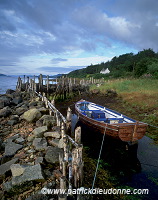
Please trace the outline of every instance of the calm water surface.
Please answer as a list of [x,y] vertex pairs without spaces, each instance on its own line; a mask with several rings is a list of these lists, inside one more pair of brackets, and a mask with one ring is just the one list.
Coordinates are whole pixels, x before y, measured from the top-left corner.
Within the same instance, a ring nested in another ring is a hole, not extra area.
[[17,83],[18,77],[6,76],[0,76],[0,94],[4,94],[5,93],[7,89],[11,89],[15,90],[16,89],[16,85]]

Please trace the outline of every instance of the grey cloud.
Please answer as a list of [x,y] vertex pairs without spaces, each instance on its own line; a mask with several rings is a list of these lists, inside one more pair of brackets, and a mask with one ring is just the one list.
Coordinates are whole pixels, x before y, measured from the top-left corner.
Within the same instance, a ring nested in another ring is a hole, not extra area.
[[[158,38],[155,37],[158,35],[158,26],[156,26],[156,22],[158,22],[158,16],[157,18],[158,8],[158,2],[152,0],[152,2],[141,0],[127,1],[125,0],[111,1],[114,4],[108,4],[109,1],[103,1],[105,2],[99,0],[96,6],[93,4],[87,6],[87,5],[81,8],[75,10],[74,15],[74,19],[78,24],[83,31],[85,35],[89,33],[91,37],[95,36],[101,37],[105,36],[113,40],[121,42],[126,44],[130,46],[133,46],[138,49],[147,48],[153,48],[154,50],[158,50]],[[110,6],[111,15],[108,16],[109,11],[108,9]],[[100,8],[98,5],[100,3]],[[152,9],[154,11],[152,14]],[[109,5],[109,7],[106,6]]]
[[[136,48],[136,49],[151,48],[158,51],[158,26],[155,25],[158,24],[158,0],[116,0],[99,0],[95,1],[87,0],[39,0],[0,0],[0,59],[5,59],[0,64],[4,66],[10,65],[16,65],[22,57],[35,54],[36,55],[44,53],[53,54],[58,54],[65,53],[77,50],[82,50],[88,52],[94,52],[100,45],[109,48],[111,47],[111,40],[118,42],[123,43]],[[64,61],[60,56],[55,59],[51,59],[53,64],[57,64]]]
[[54,64],[56,64],[62,62],[67,61],[67,59],[59,58],[54,58],[50,61]]

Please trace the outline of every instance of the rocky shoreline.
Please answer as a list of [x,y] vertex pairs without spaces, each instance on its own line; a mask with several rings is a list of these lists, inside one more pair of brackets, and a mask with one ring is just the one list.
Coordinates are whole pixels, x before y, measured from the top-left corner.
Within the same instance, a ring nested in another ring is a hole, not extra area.
[[59,169],[59,153],[63,151],[63,142],[60,134],[59,127],[57,127],[54,117],[49,115],[49,110],[45,106],[44,102],[40,101],[39,97],[31,98],[34,96],[29,92],[20,92],[12,90],[7,90],[6,94],[0,95],[0,148],[1,152],[0,157],[0,184],[1,189],[0,194],[0,199],[24,199],[28,200],[35,199],[56,199],[57,197],[52,195],[50,196],[45,195],[40,192],[43,187],[54,189],[59,187],[59,180],[61,176],[61,173]]

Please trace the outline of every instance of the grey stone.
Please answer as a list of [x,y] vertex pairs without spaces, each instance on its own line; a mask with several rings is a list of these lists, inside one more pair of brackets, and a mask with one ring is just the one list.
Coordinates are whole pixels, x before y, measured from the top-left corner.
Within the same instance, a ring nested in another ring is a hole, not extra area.
[[59,146],[59,139],[55,138],[56,139],[51,139],[53,140],[49,141],[49,145],[50,144],[57,147]]
[[35,136],[36,135],[31,134],[33,135],[29,135],[27,138],[27,141],[30,142],[32,142],[34,140]]
[[48,109],[44,107],[40,107],[38,110],[42,113],[42,115],[46,114],[44,115],[49,114],[49,110]]
[[35,164],[39,164],[43,163],[43,159],[45,158],[41,157],[37,157],[35,161]]
[[47,142],[45,138],[35,138],[33,141],[33,146],[34,146],[36,150],[40,151],[48,149],[47,148]]
[[8,182],[3,183],[3,190],[8,192],[13,188],[12,183],[11,181],[6,181]]
[[3,143],[1,137],[0,140],[0,150],[3,149]]
[[37,102],[35,101],[31,102],[29,104],[30,109],[32,107],[33,107],[37,106]]
[[0,117],[5,117],[9,116],[12,112],[11,108],[10,108],[7,106],[8,107],[4,107],[4,108],[0,110]]
[[17,124],[17,121],[15,120],[8,120],[7,124],[12,126],[13,125]]
[[59,141],[58,146],[58,148],[62,148],[60,149],[64,148],[64,142],[62,137]]
[[33,122],[37,120],[41,117],[41,115],[40,111],[35,108],[33,109],[31,109],[27,111],[23,114],[23,118],[27,121],[29,122]]
[[32,153],[37,152],[33,149],[30,149],[26,151],[28,152],[26,153],[30,153],[28,154]]
[[0,165],[1,165],[11,160],[13,158],[10,156],[3,156],[1,157],[0,158]]
[[12,98],[9,97],[5,95],[4,95],[0,97],[1,102],[3,102],[2,105],[4,104],[4,106],[10,106]]
[[12,174],[12,176],[19,176],[23,174],[25,169],[25,167],[24,167],[19,164],[12,164],[10,167]]
[[0,100],[0,109],[4,108],[5,106],[4,101],[2,100]]
[[50,124],[53,126],[56,124],[56,121],[54,117],[54,116],[47,115],[43,115],[36,123],[36,126],[39,126],[44,125],[42,126]]
[[53,131],[55,132],[45,132],[44,135],[45,137],[49,137],[58,138],[59,140],[60,136],[60,133],[57,131]]
[[38,165],[30,166],[26,167],[22,175],[13,177],[12,180],[12,185],[19,185],[24,183],[28,181],[43,181],[44,179],[43,175],[42,174],[42,170],[40,164],[36,164]]
[[19,134],[16,134],[12,136],[7,139],[6,142],[8,143],[12,141],[17,139],[19,136]]
[[10,120],[16,120],[18,123],[19,119],[19,116],[17,115],[12,115],[10,118]]
[[19,138],[18,138],[14,141],[19,144],[23,144],[25,141],[25,139],[21,137]]
[[21,115],[28,110],[28,107],[20,107],[16,109],[15,114],[17,114],[19,117]]
[[19,150],[23,147],[23,145],[17,144],[11,141],[8,141],[6,145],[5,146],[5,150],[4,155],[7,156],[12,156],[13,155]]
[[15,90],[9,89],[7,89],[6,94],[11,94],[15,92]]
[[52,200],[55,198],[51,198],[51,199],[47,196],[42,194],[36,193],[32,195],[25,199],[26,200]]
[[0,176],[5,175],[5,173],[9,171],[12,164],[15,164],[18,160],[18,158],[15,158],[1,165],[0,166]]
[[23,101],[22,97],[18,96],[14,98],[13,99],[11,103],[17,105]]
[[22,102],[17,105],[14,107],[17,108],[22,107],[24,104],[24,102]]
[[59,153],[62,153],[63,151],[63,150],[57,147],[48,147],[47,152],[46,150],[45,158],[48,163],[52,163],[52,164],[60,162],[59,161]]
[[48,129],[47,130],[47,126],[43,126],[41,127],[35,128],[32,132],[35,137],[43,137],[44,131],[45,133]]

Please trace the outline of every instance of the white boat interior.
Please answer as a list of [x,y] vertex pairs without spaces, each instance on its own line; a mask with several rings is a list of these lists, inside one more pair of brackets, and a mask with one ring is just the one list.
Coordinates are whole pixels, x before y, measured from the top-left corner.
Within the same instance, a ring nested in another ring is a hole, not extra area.
[[94,103],[93,103],[86,101],[82,101],[77,103],[77,109],[84,115],[95,120],[111,124],[124,123],[132,123],[136,122],[135,120],[128,118],[128,117],[121,114],[117,112],[112,110],[99,105],[97,105]]

